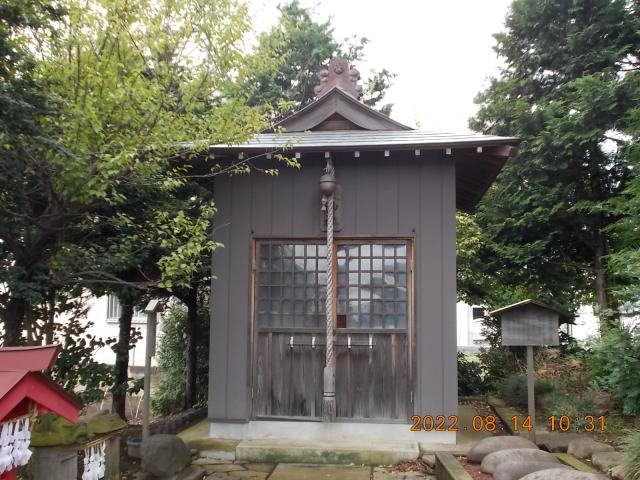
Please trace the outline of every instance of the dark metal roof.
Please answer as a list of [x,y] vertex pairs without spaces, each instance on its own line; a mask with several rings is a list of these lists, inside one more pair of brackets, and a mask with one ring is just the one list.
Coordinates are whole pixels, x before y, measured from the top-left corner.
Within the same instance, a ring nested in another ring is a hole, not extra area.
[[275,133],[262,133],[241,144],[233,145],[216,144],[209,147],[214,150],[229,150],[233,151],[246,150],[307,150],[311,151],[360,149],[365,150],[380,149],[417,148],[432,149],[450,147],[465,147],[503,145],[514,145],[519,141],[513,137],[504,137],[474,134],[465,134],[443,133],[415,130],[379,131],[352,130],[342,131],[315,131]]
[[560,309],[534,299],[526,299],[519,302],[494,310],[489,313],[492,316],[499,316],[503,313],[509,311],[525,306],[530,305],[534,305],[544,309],[552,311],[558,314],[564,318],[569,318],[573,317],[573,314],[565,310]]

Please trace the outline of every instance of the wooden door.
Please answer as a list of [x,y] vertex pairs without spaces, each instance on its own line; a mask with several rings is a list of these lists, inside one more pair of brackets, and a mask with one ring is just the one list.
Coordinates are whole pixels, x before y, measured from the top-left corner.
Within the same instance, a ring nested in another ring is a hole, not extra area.
[[[412,384],[411,306],[412,302],[411,252],[409,240],[342,240],[336,240],[335,286],[336,310],[336,400],[338,417],[405,421],[409,418]],[[320,419],[321,413],[325,348],[326,249],[321,240],[305,241],[288,240],[284,241],[265,240],[256,242],[253,350],[252,393],[254,418]]]

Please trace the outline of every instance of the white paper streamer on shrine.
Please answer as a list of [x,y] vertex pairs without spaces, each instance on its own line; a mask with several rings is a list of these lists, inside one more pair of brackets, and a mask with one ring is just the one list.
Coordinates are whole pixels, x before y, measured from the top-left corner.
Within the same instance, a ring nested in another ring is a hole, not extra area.
[[12,420],[5,422],[0,425],[0,474],[13,469],[15,467],[23,466],[27,464],[32,454],[29,448],[31,436],[30,429],[30,421],[28,417]]
[[97,480],[104,478],[106,469],[106,444],[103,440],[102,442],[88,447],[84,449],[84,456],[82,480]]

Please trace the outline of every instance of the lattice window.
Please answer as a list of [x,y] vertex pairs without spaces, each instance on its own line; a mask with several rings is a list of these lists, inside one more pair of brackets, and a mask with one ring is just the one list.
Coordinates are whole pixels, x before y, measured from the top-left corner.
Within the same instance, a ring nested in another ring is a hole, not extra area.
[[[111,323],[118,322],[121,314],[121,306],[118,297],[110,294],[107,298],[107,311],[106,320]],[[134,306],[134,310],[132,320],[135,323],[145,323],[147,318],[143,310],[142,310]]]
[[299,243],[270,243],[260,242],[258,254],[258,325],[262,327],[322,327],[325,317],[326,287],[327,283],[326,268],[326,245],[317,242]]
[[406,243],[357,243],[339,244],[337,248],[337,315],[346,315],[346,328],[395,328],[406,329],[408,322],[408,252]]

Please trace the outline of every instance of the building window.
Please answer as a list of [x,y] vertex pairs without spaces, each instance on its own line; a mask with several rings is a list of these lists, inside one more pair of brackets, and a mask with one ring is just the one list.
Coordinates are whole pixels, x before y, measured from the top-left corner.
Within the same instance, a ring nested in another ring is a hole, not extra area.
[[[406,329],[408,324],[409,298],[408,243],[404,241],[365,242],[361,241],[336,241],[335,289],[337,328],[391,328]],[[319,328],[324,327],[327,278],[326,273],[326,245],[317,241],[305,242],[258,242],[257,259],[257,322],[259,327]]]
[[[112,295],[108,295],[107,300],[107,322],[118,322],[121,314],[121,306],[119,300],[116,296]],[[133,317],[132,319],[134,323],[146,323],[146,315],[143,311],[136,307],[134,307]]]

